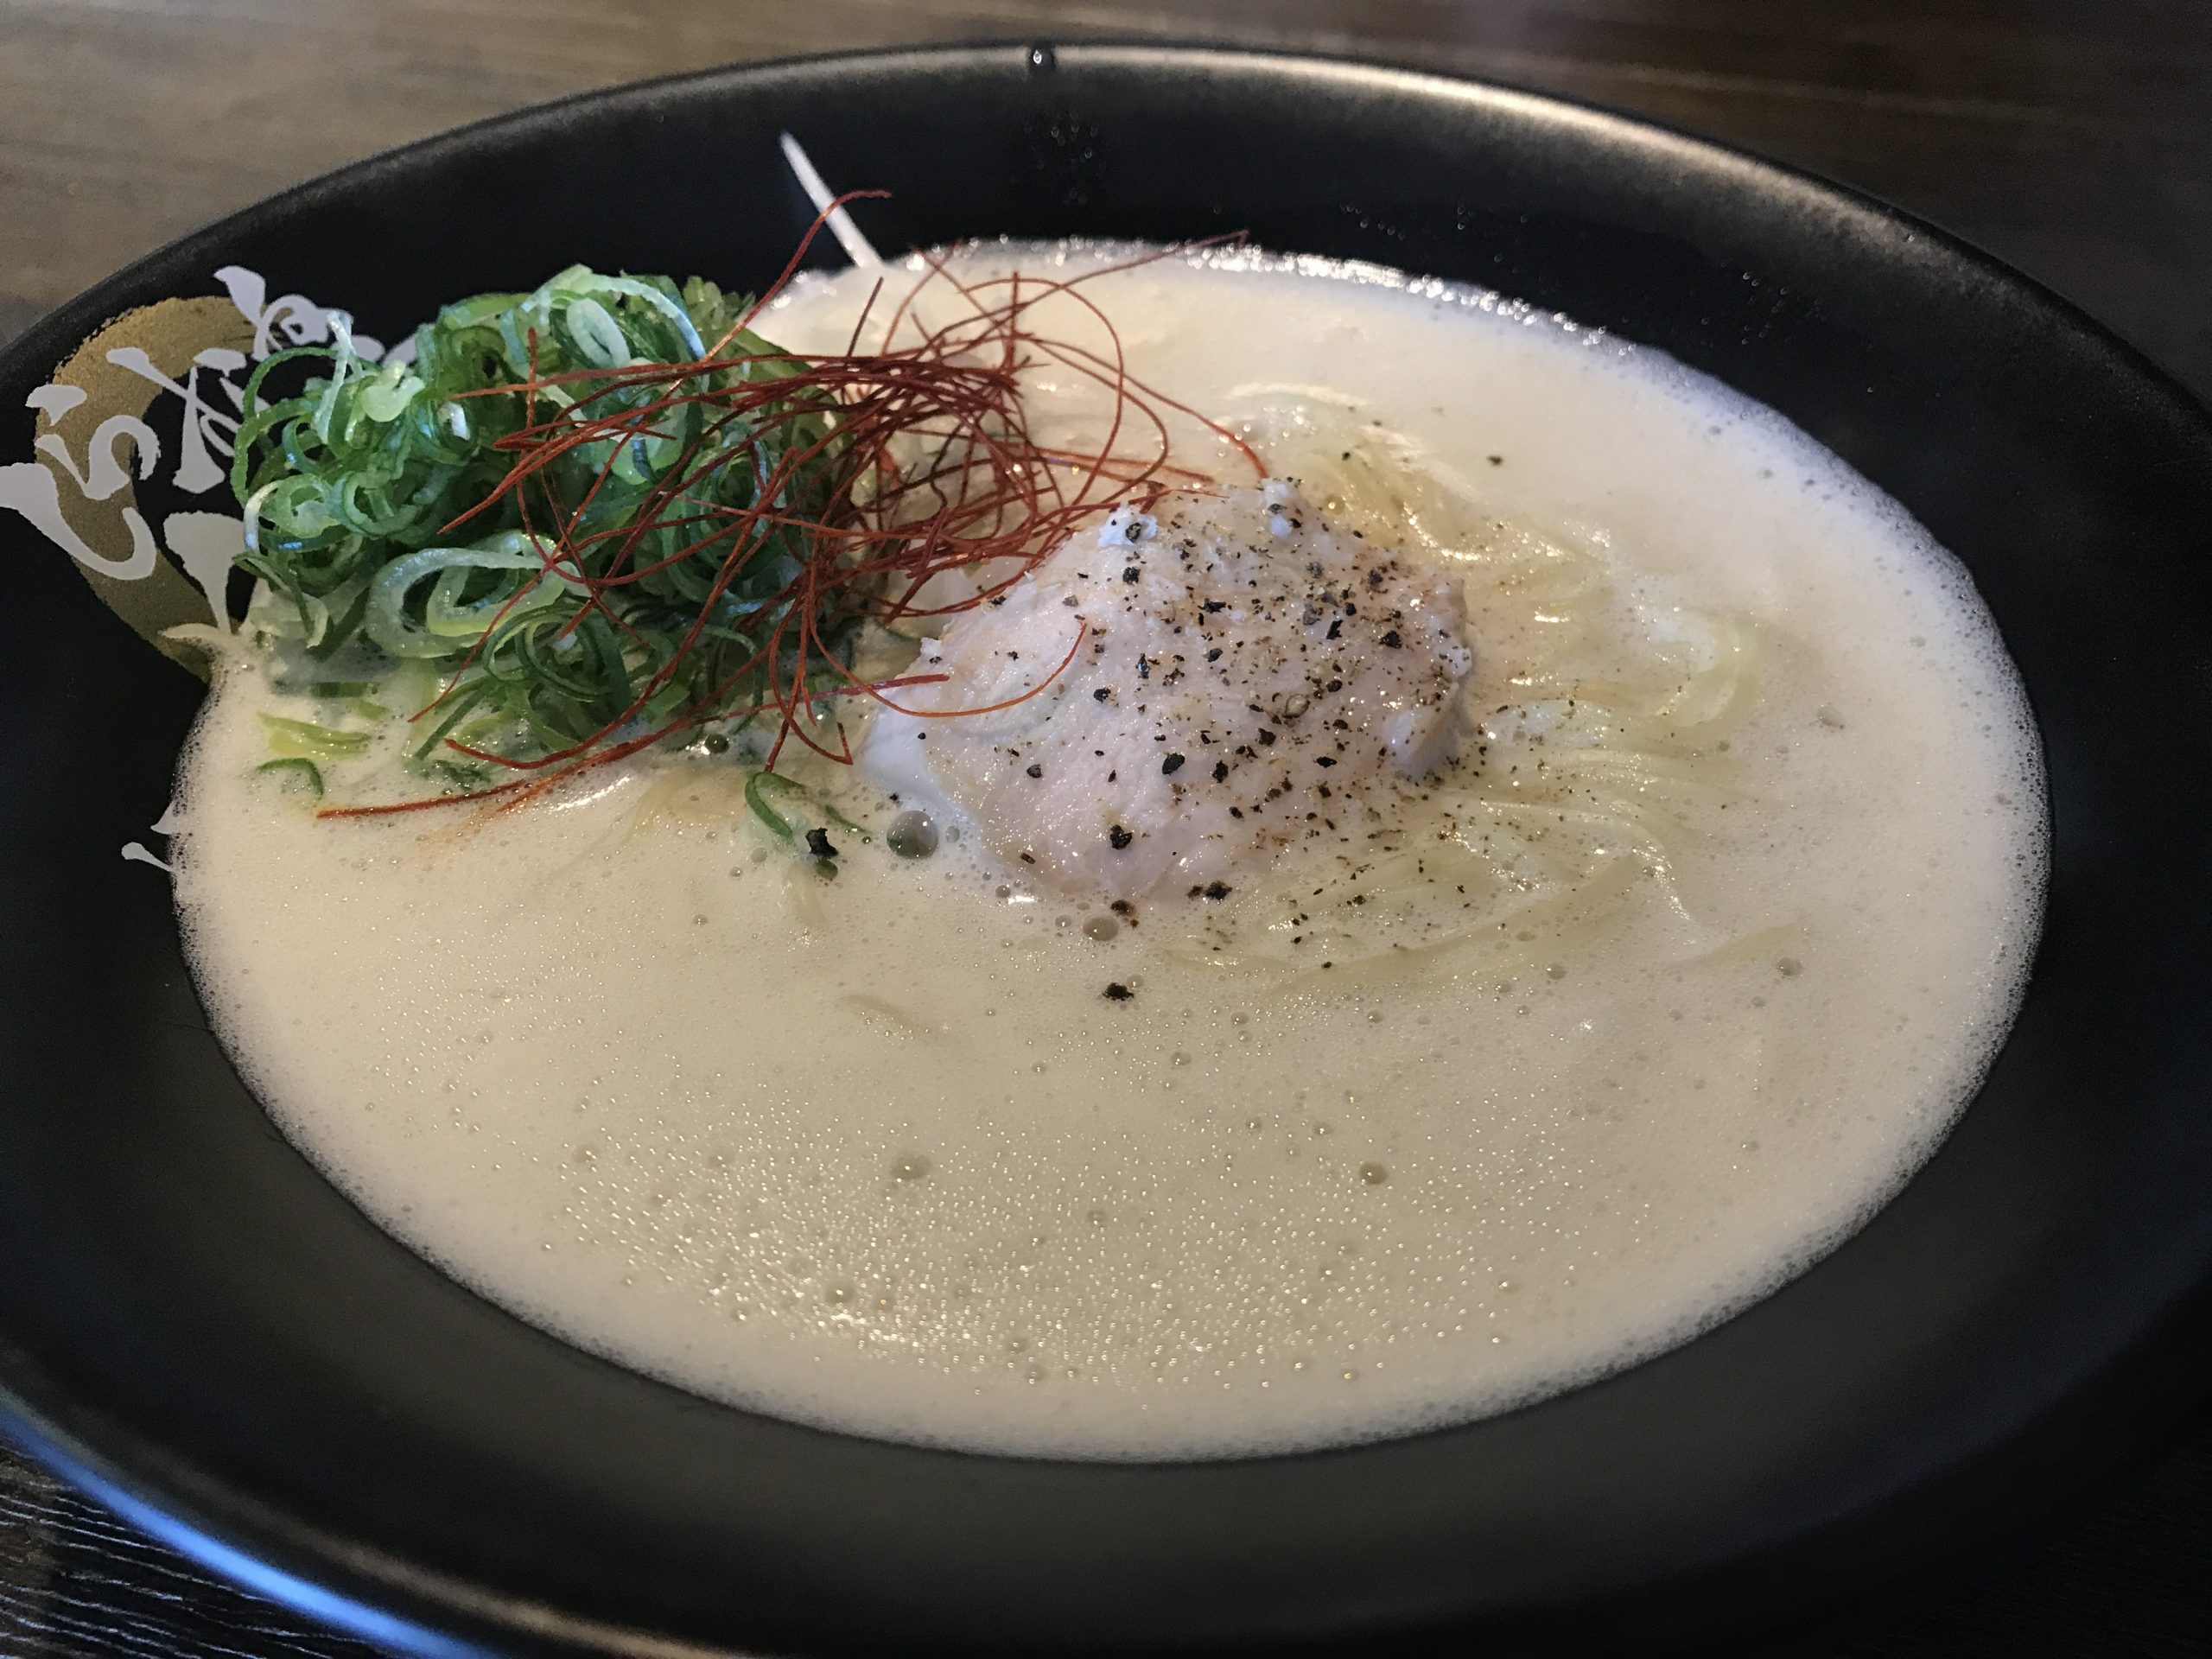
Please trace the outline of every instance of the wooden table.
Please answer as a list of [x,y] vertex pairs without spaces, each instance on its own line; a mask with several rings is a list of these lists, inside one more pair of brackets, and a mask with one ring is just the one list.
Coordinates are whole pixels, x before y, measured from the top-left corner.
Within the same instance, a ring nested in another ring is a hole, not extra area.
[[[2212,6],[2197,0],[1896,0],[1821,8],[1759,0],[1192,0],[1173,5],[1136,0],[809,0],[803,5],[677,0],[0,0],[0,340],[120,264],[207,219],[326,168],[441,128],[583,88],[750,57],[928,40],[1147,35],[1335,51],[1498,79],[1632,110],[1787,160],[1883,195],[1980,243],[2095,313],[2206,396],[2212,382]],[[2120,1656],[2212,1655],[2212,1416],[2160,1459],[1929,1583],[1788,1645],[1791,1656]],[[71,1656],[340,1656],[364,1650],[226,1589],[0,1451],[0,1659]]]

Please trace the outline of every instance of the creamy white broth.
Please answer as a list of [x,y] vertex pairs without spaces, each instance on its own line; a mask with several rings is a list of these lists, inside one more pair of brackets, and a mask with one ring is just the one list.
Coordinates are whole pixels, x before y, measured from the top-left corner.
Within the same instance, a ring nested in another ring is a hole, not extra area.
[[[255,775],[269,695],[249,666],[226,675],[185,763],[176,888],[201,987],[226,1043],[287,1135],[384,1225],[484,1294],[575,1342],[713,1396],[854,1432],[990,1450],[1109,1458],[1212,1456],[1359,1440],[1498,1410],[1676,1343],[1783,1280],[1867,1216],[1934,1147],[2002,1035],[2034,936],[2043,862],[2036,745],[2012,670],[1962,573],[1892,504],[1774,416],[1660,358],[1475,292],[1241,252],[1103,276],[1091,289],[1146,382],[1250,432],[1320,505],[1353,444],[1439,483],[1404,553],[1465,581],[1472,659],[1465,761],[1407,798],[1402,851],[1448,820],[1473,868],[1568,870],[1523,890],[1420,875],[1400,904],[1351,905],[1359,877],[1287,853],[1218,904],[1172,890],[1139,900],[1133,918],[1022,868],[926,768],[874,758],[867,772],[817,779],[877,834],[824,881],[752,825],[730,758],[659,760],[520,813],[319,823]],[[1580,814],[1624,738],[1545,694],[1545,672],[1624,679],[1622,730],[1694,677],[1719,639],[1741,640],[1758,665],[1722,737],[1669,736],[1618,791],[1637,812]],[[768,332],[797,349],[842,348],[872,277],[807,284],[772,311]],[[971,271],[1089,269],[1110,251],[988,247],[963,256]],[[948,837],[931,858],[893,857],[880,831],[924,803]],[[1096,404],[1068,377],[1034,390],[1039,421],[1080,431]],[[1332,906],[1320,925],[1275,925],[1308,875]],[[1227,448],[1192,428],[1183,450],[1226,476]],[[1408,967],[1394,928],[1445,947]],[[1560,806],[1558,826],[1531,825],[1526,798]]]

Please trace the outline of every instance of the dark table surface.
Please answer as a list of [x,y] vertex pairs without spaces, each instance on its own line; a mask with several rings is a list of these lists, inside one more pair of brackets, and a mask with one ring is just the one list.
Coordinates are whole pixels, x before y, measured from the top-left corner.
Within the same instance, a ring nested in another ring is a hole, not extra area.
[[[935,39],[1147,35],[1335,51],[1488,77],[1637,111],[1798,164],[1881,195],[1974,240],[2088,308],[2206,397],[2212,384],[2212,3],[2199,0],[1891,0],[1819,7],[1773,0],[808,0],[802,5],[687,0],[0,0],[0,340],[124,262],[209,219],[327,168],[444,127],[578,89],[750,57]],[[2212,1412],[2166,1450],[2047,1514],[2020,1516],[2001,1542],[1770,1651],[1793,1659],[1888,1656],[2212,1656]],[[364,1649],[209,1578],[34,1468],[0,1450],[0,1659],[88,1656],[245,1659],[363,1655]]]

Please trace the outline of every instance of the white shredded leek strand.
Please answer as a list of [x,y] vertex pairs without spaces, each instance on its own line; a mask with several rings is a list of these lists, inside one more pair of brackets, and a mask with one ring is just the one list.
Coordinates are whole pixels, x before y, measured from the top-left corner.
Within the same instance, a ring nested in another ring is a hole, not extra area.
[[879,267],[883,262],[843,207],[832,205],[836,199],[796,137],[788,131],[779,134],[781,150],[798,182],[818,213],[827,213],[825,224],[855,267],[863,268]]

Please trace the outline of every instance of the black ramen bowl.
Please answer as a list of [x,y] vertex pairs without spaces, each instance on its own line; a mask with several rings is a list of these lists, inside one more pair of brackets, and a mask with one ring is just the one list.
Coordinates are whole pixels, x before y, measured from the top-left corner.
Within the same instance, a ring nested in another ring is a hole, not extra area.
[[[1697,1645],[1829,1605],[1985,1534],[2140,1449],[2197,1395],[2212,1363],[2212,421],[2152,365],[2052,296],[1928,226],[1839,189],[1643,124],[1487,86],[1325,61],[1155,48],[1006,46],[752,67],[591,96],[434,139],[294,190],[153,255],[41,322],[0,358],[0,551],[19,601],[3,674],[16,756],[0,773],[0,1385],[13,1433],[38,1456],[220,1571],[400,1649],[626,1653],[1452,1643],[1491,1637],[1491,1652]],[[951,1454],[838,1436],[711,1404],[575,1351],[476,1298],[381,1233],[278,1135],[208,1032],[181,959],[166,880],[119,847],[150,852],[200,684],[138,636],[199,590],[158,550],[142,587],[126,581],[140,531],[232,505],[215,485],[226,364],[314,327],[309,295],[391,340],[449,296],[529,286],[566,263],[768,282],[811,215],[777,151],[786,128],[838,184],[890,188],[861,219],[887,248],[990,234],[1181,238],[1241,228],[1267,247],[1365,259],[1489,285],[1662,350],[1780,410],[1904,504],[1970,568],[2024,673],[2048,750],[2055,860],[2041,954],[2015,1030],[1956,1132],[1872,1224],[1789,1286],[1684,1347],[1568,1395],[1470,1426],[1341,1452],[1204,1465],[1105,1465]],[[101,478],[92,414],[145,419],[164,450],[145,479]]]

